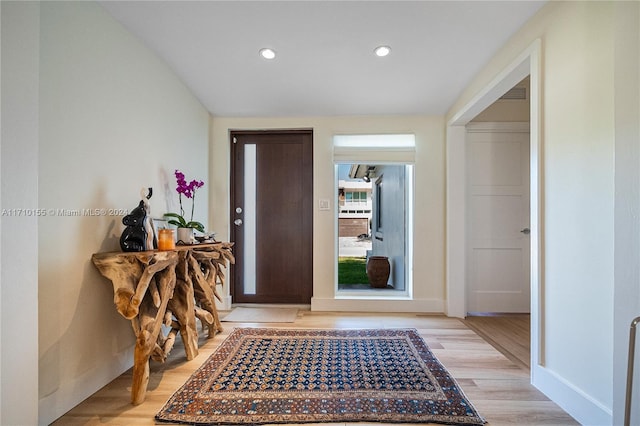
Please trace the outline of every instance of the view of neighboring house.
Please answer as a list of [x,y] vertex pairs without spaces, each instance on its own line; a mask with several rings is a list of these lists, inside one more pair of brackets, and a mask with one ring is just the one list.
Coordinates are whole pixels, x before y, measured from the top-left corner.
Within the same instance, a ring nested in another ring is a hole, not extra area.
[[[339,232],[339,237],[356,237],[363,234],[370,235],[370,225],[372,214],[372,199],[371,195],[372,185],[371,181],[367,182],[362,179],[349,179],[347,180],[339,180],[338,184]],[[361,167],[361,165],[354,165],[351,169]]]

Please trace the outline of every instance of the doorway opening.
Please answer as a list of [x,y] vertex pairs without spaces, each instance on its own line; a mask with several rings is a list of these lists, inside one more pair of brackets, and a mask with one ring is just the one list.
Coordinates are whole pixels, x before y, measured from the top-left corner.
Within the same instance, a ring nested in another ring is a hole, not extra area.
[[531,320],[530,311],[531,303],[530,162],[530,77],[527,76],[466,124],[465,150],[466,154],[466,311],[465,324],[519,366],[527,370],[531,369]]
[[465,187],[466,125],[517,83],[529,75],[530,87],[530,112],[529,116],[530,130],[529,206],[530,220],[529,232],[530,266],[530,375],[534,386],[539,387],[543,384],[538,379],[544,376],[545,353],[544,342],[545,338],[544,281],[540,272],[544,263],[542,202],[541,197],[543,184],[541,151],[542,147],[541,136],[541,40],[537,39],[510,64],[480,91],[478,95],[456,113],[447,124],[447,315],[464,318],[467,314],[466,221],[467,204]]

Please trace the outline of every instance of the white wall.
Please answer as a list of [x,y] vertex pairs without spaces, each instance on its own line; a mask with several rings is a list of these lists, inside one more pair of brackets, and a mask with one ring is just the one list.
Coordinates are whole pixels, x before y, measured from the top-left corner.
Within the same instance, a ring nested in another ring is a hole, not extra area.
[[447,114],[448,120],[460,111],[536,39],[542,39],[542,79],[543,209],[542,251],[544,256],[541,295],[543,333],[541,365],[533,365],[533,382],[583,424],[606,424],[612,421],[613,396],[614,236],[614,150],[616,138],[614,126],[614,39],[613,2],[552,2],[547,5],[513,37],[478,75]]
[[0,236],[1,265],[0,292],[0,397],[0,425],[36,424],[38,419],[38,327],[38,276],[37,272],[38,252],[36,243],[38,235],[38,221],[36,216],[26,214],[37,207],[38,157],[38,116],[39,8],[36,2],[1,2],[1,100],[1,117],[2,125],[0,154],[1,184],[1,207],[9,212],[1,216]]
[[173,172],[177,167],[188,177],[205,180],[205,188],[198,193],[196,219],[207,221],[209,114],[166,65],[117,23],[95,2],[42,2],[40,6],[40,89],[39,108],[40,118],[38,206],[50,213],[38,220],[39,328],[39,370],[40,424],[54,420],[132,365],[133,334],[129,322],[116,313],[111,283],[99,275],[91,262],[92,253],[119,249],[119,237],[123,228],[120,214],[64,216],[50,209],[132,209],[139,203],[141,187],[154,187],[151,208],[153,217],[178,209]]
[[[222,239],[229,238],[229,129],[261,129],[314,128],[314,285],[312,309],[325,310],[443,312],[445,295],[444,287],[444,122],[441,116],[416,116],[412,117],[321,117],[299,118],[214,118],[211,131],[210,180],[216,184],[210,188],[212,205],[209,221]],[[335,191],[332,137],[336,134],[373,134],[378,133],[412,133],[416,135],[414,254],[413,272],[415,277],[413,300],[373,300],[361,301],[335,298],[335,270],[337,255],[336,251]],[[332,208],[327,211],[318,211],[318,200],[322,198],[332,200]]]

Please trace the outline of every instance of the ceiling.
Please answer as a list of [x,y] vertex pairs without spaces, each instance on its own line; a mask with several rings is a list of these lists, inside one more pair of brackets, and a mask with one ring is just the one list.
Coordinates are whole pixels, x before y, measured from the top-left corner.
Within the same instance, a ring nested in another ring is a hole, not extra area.
[[[101,5],[117,20],[163,58],[213,115],[240,117],[444,114],[472,79],[507,40],[544,5],[544,1],[324,1],[100,1]],[[377,57],[372,52],[379,44],[392,47],[391,55],[383,58]],[[258,53],[263,46],[273,48],[277,53],[275,60],[264,60]]]

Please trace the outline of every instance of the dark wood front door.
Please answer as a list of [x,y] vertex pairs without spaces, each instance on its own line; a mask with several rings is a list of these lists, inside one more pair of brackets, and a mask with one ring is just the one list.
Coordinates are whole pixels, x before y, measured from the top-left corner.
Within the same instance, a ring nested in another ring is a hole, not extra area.
[[313,143],[311,130],[289,131],[231,131],[231,233],[236,261],[233,270],[232,298],[234,303],[282,303],[309,304],[312,296],[313,252],[312,242],[313,224]]

